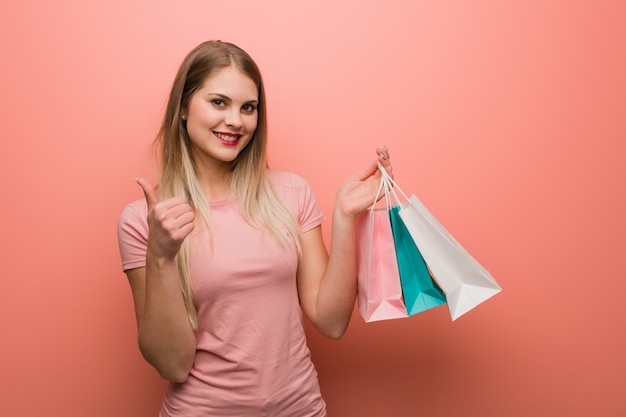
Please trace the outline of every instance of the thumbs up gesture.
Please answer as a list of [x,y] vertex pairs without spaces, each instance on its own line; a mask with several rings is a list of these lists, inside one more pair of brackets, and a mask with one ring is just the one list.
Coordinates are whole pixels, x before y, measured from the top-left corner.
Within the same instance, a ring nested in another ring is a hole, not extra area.
[[143,190],[146,200],[148,208],[148,219],[149,233],[148,250],[154,257],[165,259],[173,259],[177,254],[184,240],[191,232],[194,228],[195,215],[191,207],[183,197],[173,197],[159,202],[158,190],[158,186],[152,186],[149,182],[142,178],[136,178],[135,180]]

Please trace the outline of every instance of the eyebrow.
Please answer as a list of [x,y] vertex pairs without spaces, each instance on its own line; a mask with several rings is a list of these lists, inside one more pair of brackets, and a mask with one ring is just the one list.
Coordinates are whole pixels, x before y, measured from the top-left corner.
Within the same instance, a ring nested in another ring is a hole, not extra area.
[[[208,92],[207,95],[211,95],[219,97],[225,100],[232,101],[232,99],[228,96],[220,93]],[[258,104],[260,100],[256,99],[252,99],[247,101],[246,101],[243,103],[250,104]]]

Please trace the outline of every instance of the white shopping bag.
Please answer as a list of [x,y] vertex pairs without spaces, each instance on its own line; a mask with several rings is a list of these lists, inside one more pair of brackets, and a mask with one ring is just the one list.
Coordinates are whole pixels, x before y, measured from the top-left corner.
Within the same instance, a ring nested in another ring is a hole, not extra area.
[[405,194],[389,176],[383,168],[379,167],[384,176],[393,185],[392,192],[399,191],[406,201],[402,202],[399,214],[421,253],[435,281],[446,295],[448,307],[453,321],[501,291],[500,287],[490,273],[471,256],[438,221],[414,194],[408,199]]

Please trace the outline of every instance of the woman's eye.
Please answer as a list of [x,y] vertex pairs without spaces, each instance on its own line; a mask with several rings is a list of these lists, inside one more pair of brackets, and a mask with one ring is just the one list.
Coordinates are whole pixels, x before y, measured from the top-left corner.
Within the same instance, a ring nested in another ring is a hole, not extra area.
[[221,107],[225,105],[224,101],[221,99],[213,99],[212,102],[215,105]]
[[256,106],[251,104],[247,104],[242,107],[242,110],[247,113],[251,113],[255,111],[256,110]]

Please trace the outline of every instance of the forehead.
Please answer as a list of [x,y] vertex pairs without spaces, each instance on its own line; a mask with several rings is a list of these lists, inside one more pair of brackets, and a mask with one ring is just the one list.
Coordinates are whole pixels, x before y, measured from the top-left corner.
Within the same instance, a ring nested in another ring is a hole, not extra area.
[[204,94],[216,94],[225,95],[232,98],[239,98],[247,100],[254,100],[258,99],[258,90],[256,84],[251,78],[236,67],[231,65],[227,67],[222,68],[206,77],[201,88]]

